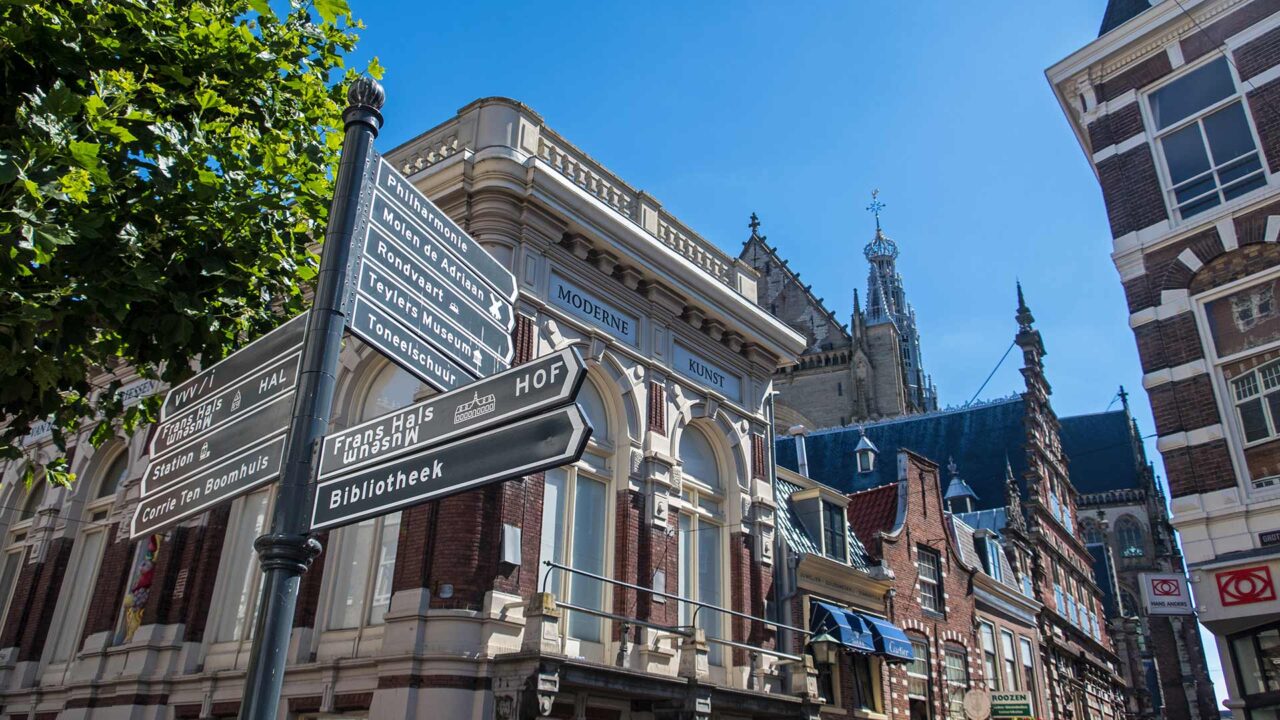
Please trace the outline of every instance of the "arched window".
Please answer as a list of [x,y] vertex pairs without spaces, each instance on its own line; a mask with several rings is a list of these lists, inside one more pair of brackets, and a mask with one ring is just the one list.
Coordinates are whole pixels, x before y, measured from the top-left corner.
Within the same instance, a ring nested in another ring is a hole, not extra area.
[[71,557],[63,583],[46,647],[46,659],[50,666],[48,672],[56,677],[44,679],[54,684],[60,684],[81,643],[89,602],[92,596],[105,547],[109,528],[108,520],[117,490],[128,472],[128,451],[120,448],[107,462],[98,465],[97,470],[88,477],[90,483],[84,496],[86,500],[79,517],[67,517],[68,521],[78,526]]
[[[609,480],[604,473],[607,467],[598,467],[589,461],[553,469],[545,473],[540,557],[579,570],[609,576],[608,554]],[[588,376],[578,395],[578,401],[593,428],[589,449],[596,456],[609,456],[612,443],[612,421],[601,388],[592,376]],[[582,607],[602,610],[605,606],[606,588],[604,583],[583,575],[551,569],[545,586],[561,600]],[[577,654],[602,658],[604,632],[602,620],[596,616],[568,611],[565,626],[566,637],[578,643]]]
[[[722,491],[721,466],[709,438],[698,426],[686,426],[681,435],[678,452],[683,478],[681,497],[685,505],[678,519],[679,559],[678,594],[684,597],[724,608],[724,499]],[[705,609],[697,614],[697,621],[708,637],[721,638],[724,621],[723,613]],[[712,642],[709,653],[709,662],[714,665],[724,665],[726,656],[721,645]],[[686,603],[680,603],[681,623],[691,624],[696,606]]]
[[10,603],[18,576],[21,570],[25,553],[25,544],[36,511],[43,501],[48,486],[42,476],[37,476],[29,490],[19,482],[13,482],[13,489],[7,496],[6,511],[12,511],[12,520],[9,526],[0,563],[0,619],[7,617]]
[[[401,514],[397,512],[366,520],[330,533],[328,542],[329,566],[325,573],[332,578],[328,585],[331,589],[326,626],[329,630],[347,630],[382,625],[390,602]],[[415,377],[393,365],[384,366],[369,386],[355,421],[369,420],[407,406],[424,396],[423,386]]]
[[1145,542],[1143,530],[1137,520],[1127,515],[1120,518],[1116,524],[1116,534],[1118,546],[1122,557],[1140,557],[1145,555]]

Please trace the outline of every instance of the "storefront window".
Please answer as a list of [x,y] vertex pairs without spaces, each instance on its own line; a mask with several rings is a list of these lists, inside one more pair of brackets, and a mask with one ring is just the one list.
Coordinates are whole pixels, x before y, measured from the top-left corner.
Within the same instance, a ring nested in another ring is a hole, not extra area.
[[[1248,696],[1280,692],[1280,622],[1233,637],[1230,642],[1239,683],[1247,702]],[[1280,708],[1280,699],[1272,705],[1272,712]]]

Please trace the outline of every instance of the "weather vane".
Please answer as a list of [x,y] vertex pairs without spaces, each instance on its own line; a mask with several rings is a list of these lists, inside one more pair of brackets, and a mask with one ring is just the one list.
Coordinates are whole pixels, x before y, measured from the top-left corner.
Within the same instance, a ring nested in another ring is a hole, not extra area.
[[872,202],[865,208],[874,214],[877,230],[880,230],[880,215],[881,211],[886,205],[878,199],[879,190],[876,189],[871,192],[872,198]]

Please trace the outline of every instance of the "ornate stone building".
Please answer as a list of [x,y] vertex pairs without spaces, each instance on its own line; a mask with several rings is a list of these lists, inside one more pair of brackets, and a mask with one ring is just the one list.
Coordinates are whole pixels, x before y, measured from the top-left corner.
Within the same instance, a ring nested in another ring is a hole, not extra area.
[[759,220],[752,214],[751,233],[739,256],[760,274],[757,289],[759,304],[805,337],[806,347],[796,364],[780,370],[774,384],[777,391],[776,427],[781,431],[798,424],[810,428],[840,427],[852,423],[937,409],[937,392],[923,368],[915,311],[906,298],[901,275],[897,272],[898,245],[881,230],[879,213],[883,205],[874,199],[871,207],[876,213],[876,233],[863,250],[868,263],[867,306],[864,311],[855,289],[850,323],[843,325],[821,299],[759,231]]

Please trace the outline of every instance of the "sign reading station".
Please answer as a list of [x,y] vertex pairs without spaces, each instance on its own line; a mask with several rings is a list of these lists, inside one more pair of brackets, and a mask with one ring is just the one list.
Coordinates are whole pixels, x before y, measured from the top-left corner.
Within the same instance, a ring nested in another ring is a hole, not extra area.
[[674,362],[676,371],[702,385],[712,388],[734,402],[741,402],[741,382],[738,376],[724,369],[687,349],[677,342],[674,347]]
[[567,348],[448,393],[434,397],[325,437],[319,461],[318,477],[323,480],[340,473],[351,472],[372,464],[389,461],[408,453],[572,402],[585,378],[585,365],[576,349]]
[[582,289],[553,272],[550,279],[550,299],[553,304],[568,311],[573,315],[617,338],[638,347],[638,323],[635,317],[602,300],[593,294]]

